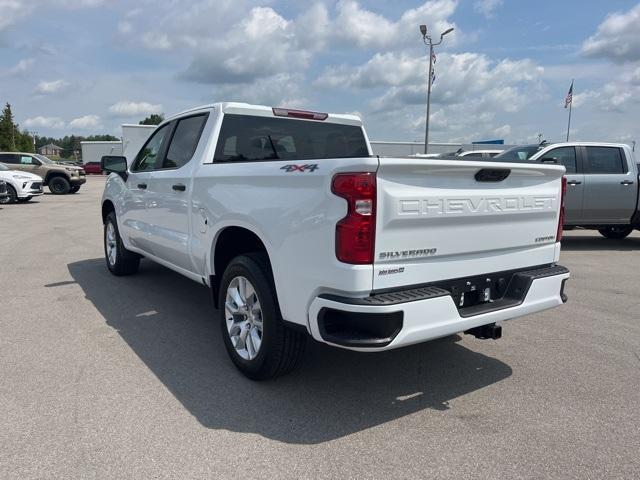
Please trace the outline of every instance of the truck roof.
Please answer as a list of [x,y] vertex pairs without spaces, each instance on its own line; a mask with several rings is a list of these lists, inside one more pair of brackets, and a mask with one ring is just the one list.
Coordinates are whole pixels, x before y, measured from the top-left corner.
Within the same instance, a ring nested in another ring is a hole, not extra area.
[[[270,117],[275,117],[273,110],[274,107],[244,103],[230,102],[220,102],[192,108],[171,116],[166,119],[167,121],[188,114],[217,108],[225,114],[233,114],[248,115]],[[326,120],[315,120],[324,122],[360,126],[362,126],[362,121],[359,116],[352,114],[342,114],[328,113]],[[280,108],[283,110],[290,110],[286,108]]]

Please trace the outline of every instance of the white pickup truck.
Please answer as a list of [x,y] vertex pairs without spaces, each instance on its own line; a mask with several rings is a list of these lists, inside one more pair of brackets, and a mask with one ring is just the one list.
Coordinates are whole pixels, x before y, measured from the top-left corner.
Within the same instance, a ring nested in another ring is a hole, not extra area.
[[495,323],[562,305],[566,298],[563,289],[570,272],[558,264],[561,238],[564,166],[537,164],[499,164],[477,161],[434,160],[429,162],[416,158],[387,158],[374,156],[359,117],[222,102],[184,112],[161,123],[129,166],[124,157],[102,157],[103,169],[109,172],[102,201],[105,257],[108,268],[115,276],[136,273],[141,257],[153,260],[211,288],[226,348],[235,365],[251,379],[265,379],[287,372],[299,361],[307,335],[323,343],[359,351],[382,351],[463,332],[482,338],[500,338],[502,328]]

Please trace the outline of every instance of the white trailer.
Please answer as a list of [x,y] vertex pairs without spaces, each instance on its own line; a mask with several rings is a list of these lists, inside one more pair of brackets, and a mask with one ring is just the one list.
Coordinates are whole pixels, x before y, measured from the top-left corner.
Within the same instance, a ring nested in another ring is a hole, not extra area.
[[100,162],[102,157],[103,156],[108,155],[121,156],[123,153],[123,148],[122,141],[81,141],[82,161],[85,164],[91,162]]

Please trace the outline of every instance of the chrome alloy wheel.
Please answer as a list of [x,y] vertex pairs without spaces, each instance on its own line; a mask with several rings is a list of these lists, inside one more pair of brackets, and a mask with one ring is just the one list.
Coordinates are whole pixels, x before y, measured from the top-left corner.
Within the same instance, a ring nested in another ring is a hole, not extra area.
[[113,266],[115,265],[117,257],[117,244],[115,228],[112,222],[107,222],[105,242],[107,257],[110,265]]
[[253,360],[259,353],[262,341],[263,329],[263,320],[262,311],[259,299],[254,287],[248,279],[242,276],[232,278],[227,289],[225,304],[225,316],[228,333],[232,344],[238,354],[245,360]]

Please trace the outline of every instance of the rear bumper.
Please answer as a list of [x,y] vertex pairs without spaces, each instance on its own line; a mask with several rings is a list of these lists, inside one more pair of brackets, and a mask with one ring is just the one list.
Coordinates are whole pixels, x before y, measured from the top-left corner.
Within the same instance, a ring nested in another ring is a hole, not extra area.
[[430,286],[386,293],[361,299],[322,295],[313,300],[309,313],[311,333],[315,340],[344,348],[362,351],[383,351],[447,336],[481,326],[507,320],[559,306],[567,300],[563,291],[565,282],[570,276],[568,269],[558,265],[519,272],[513,275],[506,293],[502,298],[491,303],[486,303],[458,309],[450,292],[438,286]]

